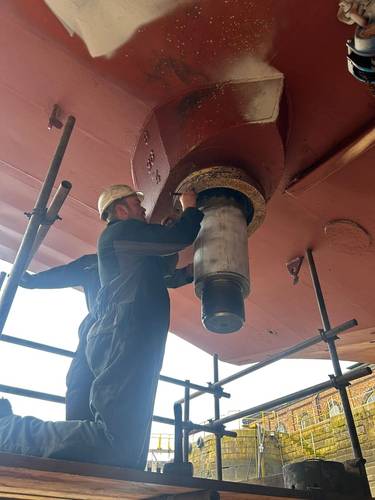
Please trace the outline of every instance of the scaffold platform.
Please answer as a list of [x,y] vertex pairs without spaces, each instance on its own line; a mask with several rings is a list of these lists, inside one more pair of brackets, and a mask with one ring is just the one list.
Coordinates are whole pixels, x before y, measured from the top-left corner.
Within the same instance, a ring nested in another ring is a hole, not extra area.
[[83,463],[47,459],[0,453],[0,499],[8,499],[39,500],[43,499],[74,500],[112,500],[161,499],[165,500],[176,499],[204,499],[217,498],[221,500],[267,500],[300,499],[309,498],[306,492],[256,485],[177,476]]

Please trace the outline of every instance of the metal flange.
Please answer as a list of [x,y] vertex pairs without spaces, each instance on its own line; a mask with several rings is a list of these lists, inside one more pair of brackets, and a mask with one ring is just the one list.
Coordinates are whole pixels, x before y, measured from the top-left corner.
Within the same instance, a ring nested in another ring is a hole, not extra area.
[[[256,182],[242,170],[236,167],[224,166],[211,166],[200,170],[194,171],[179,184],[176,190],[177,193],[193,190],[198,194],[208,189],[217,188],[229,188],[238,191],[247,197],[253,206],[254,210],[254,215],[248,227],[248,235],[252,234],[264,221],[266,210],[266,203],[263,195],[258,187]],[[179,198],[176,195],[175,204]]]

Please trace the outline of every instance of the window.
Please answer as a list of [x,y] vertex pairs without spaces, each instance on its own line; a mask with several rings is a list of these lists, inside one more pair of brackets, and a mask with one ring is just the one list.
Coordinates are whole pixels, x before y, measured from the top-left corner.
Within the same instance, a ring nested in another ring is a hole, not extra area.
[[304,412],[300,418],[300,427],[301,429],[305,429],[306,427],[310,425],[310,418],[308,414]]
[[367,404],[375,402],[375,390],[370,390],[365,393],[364,402],[364,404]]
[[283,422],[278,422],[278,423],[276,427],[276,432],[282,433],[286,433],[287,431],[285,424],[281,423]]
[[336,401],[334,400],[329,400],[328,405],[329,416],[332,417],[339,415],[342,411],[341,405]]

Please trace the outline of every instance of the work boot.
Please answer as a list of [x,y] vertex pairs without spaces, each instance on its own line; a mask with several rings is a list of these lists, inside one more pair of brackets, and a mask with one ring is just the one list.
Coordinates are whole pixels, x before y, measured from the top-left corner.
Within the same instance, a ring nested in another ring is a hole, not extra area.
[[13,415],[13,413],[11,405],[8,399],[4,398],[0,398],[0,418],[6,417],[12,415]]

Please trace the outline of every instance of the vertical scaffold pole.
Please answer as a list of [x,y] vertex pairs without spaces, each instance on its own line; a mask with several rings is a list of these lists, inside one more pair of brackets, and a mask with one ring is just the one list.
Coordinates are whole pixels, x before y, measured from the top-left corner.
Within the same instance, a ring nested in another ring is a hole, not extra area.
[[[216,466],[217,480],[222,480],[222,455],[221,440],[221,436],[215,434],[216,461]],[[214,415],[215,421],[220,419],[220,396],[214,393]],[[214,378],[214,383],[219,382],[219,376],[218,355],[214,354],[213,358]]]
[[[184,393],[184,423],[187,424],[190,418],[190,393],[189,380],[186,380],[187,385],[185,386]],[[183,457],[185,463],[189,462],[189,429],[185,426],[183,433]]]
[[174,405],[175,427],[175,447],[174,460],[174,464],[183,464],[183,436],[182,413],[182,406],[176,402]]
[[[363,456],[356,428],[355,423],[346,388],[342,386],[338,388],[346,421],[354,457],[358,460],[358,464],[360,472],[367,486],[368,490],[369,498],[371,498],[370,490],[365,465],[365,460]],[[324,333],[331,329],[329,318],[321,286],[312,251],[311,249],[306,249],[306,255],[309,266],[312,281],[317,301],[323,327],[323,339]],[[335,376],[338,377],[342,376],[342,372],[338,355],[335,343],[335,338],[328,338],[326,341],[333,366]]]
[[1,289],[6,277],[6,272],[0,272],[0,291]]

